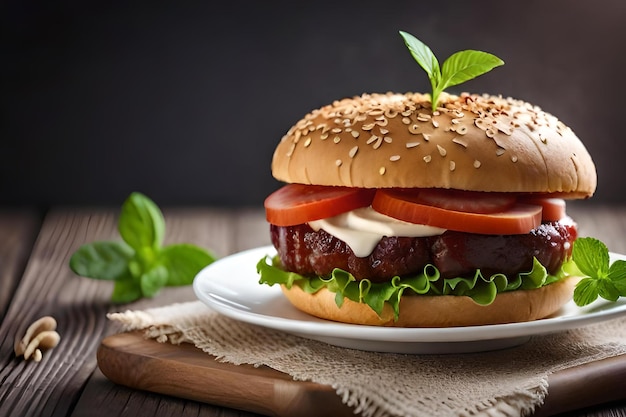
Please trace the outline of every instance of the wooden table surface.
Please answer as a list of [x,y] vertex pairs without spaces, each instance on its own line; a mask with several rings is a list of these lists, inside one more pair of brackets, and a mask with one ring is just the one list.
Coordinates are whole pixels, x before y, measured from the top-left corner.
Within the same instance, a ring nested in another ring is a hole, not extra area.
[[[168,288],[153,298],[121,306],[109,304],[112,283],[77,277],[68,269],[68,258],[82,244],[96,240],[119,239],[116,231],[117,209],[83,208],[56,208],[43,213],[35,209],[0,209],[0,416],[170,416],[254,416],[252,413],[129,389],[112,383],[97,368],[96,351],[103,337],[119,332],[119,328],[106,318],[106,312],[153,307],[195,299],[191,287]],[[268,229],[261,210],[197,208],[164,208],[166,223],[166,243],[188,242],[212,249],[219,257],[269,243]],[[626,253],[626,206],[599,206],[586,203],[569,205],[569,214],[578,221],[581,235],[592,235],[604,241],[612,252]],[[42,362],[24,361],[13,354],[14,337],[33,321],[44,315],[51,315],[58,320],[61,343],[54,349],[45,353]],[[603,404],[567,415],[603,417],[626,416],[626,399],[617,403]]]

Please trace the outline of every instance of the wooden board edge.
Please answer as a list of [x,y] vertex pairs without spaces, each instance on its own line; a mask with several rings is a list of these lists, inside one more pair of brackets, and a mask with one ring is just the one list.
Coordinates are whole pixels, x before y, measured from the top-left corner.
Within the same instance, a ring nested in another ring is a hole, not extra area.
[[548,376],[548,394],[543,405],[536,410],[533,417],[545,417],[626,399],[626,391],[623,386],[626,379],[626,354],[623,354],[558,371]]
[[332,387],[311,382],[293,380],[290,376],[265,366],[239,365],[221,362],[189,344],[174,345],[146,339],[137,331],[109,336],[102,340],[97,352],[98,365],[103,374],[114,383],[132,388],[266,415],[279,417],[296,415],[305,417],[322,415],[353,416],[353,409],[343,404]]

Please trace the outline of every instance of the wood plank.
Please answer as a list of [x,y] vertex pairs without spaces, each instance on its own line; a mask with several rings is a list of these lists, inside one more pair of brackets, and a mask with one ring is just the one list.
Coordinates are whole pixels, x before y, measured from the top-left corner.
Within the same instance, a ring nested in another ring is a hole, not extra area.
[[18,285],[39,230],[42,215],[34,209],[27,208],[23,209],[5,209],[0,211],[0,323],[2,323],[12,297]]
[[[96,351],[103,337],[117,331],[106,318],[106,313],[122,307],[110,305],[109,299],[113,283],[77,277],[68,268],[69,257],[83,243],[107,239],[118,239],[116,228],[116,212],[109,210],[59,210],[49,212],[45,219],[21,281],[13,296],[1,329],[0,357],[4,359],[0,366],[0,415],[70,415],[96,366]],[[166,241],[171,242],[185,236],[184,241],[214,248],[217,253],[225,254],[233,250],[233,239],[229,231],[233,214],[225,211],[204,210],[200,211],[173,210],[166,214]],[[51,315],[57,319],[61,342],[55,349],[45,353],[42,363],[26,362],[13,356],[14,335],[22,333],[31,322],[43,315]],[[164,291],[153,299],[127,304],[126,308],[139,309],[194,299],[190,286]],[[115,402],[119,408],[110,415],[121,414],[130,396],[126,397]],[[114,390],[102,395],[117,395]]]

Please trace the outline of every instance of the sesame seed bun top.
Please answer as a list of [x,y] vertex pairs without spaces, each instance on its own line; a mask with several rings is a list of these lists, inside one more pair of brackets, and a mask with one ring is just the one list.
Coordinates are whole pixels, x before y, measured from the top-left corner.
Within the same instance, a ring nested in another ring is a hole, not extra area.
[[529,192],[558,194],[565,198],[586,198],[594,193],[597,180],[595,166],[587,150],[574,132],[555,117],[528,103],[515,99],[465,93],[458,96],[443,93],[436,112],[431,111],[430,96],[417,93],[388,94],[369,94],[337,101],[309,113],[289,130],[275,150],[272,163],[272,173],[276,179],[289,183],[375,188],[395,187],[414,188],[446,188],[475,191],[498,192]]

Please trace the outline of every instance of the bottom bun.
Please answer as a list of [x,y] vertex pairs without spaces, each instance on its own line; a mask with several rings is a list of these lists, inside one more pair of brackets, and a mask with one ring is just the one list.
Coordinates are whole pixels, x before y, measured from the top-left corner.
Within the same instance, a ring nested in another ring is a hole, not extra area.
[[496,324],[531,321],[547,317],[555,313],[572,298],[574,288],[579,279],[575,277],[570,277],[537,289],[511,291],[498,294],[493,303],[486,306],[478,305],[468,296],[429,296],[409,295],[401,297],[399,318],[395,321],[393,309],[388,304],[384,305],[382,315],[378,316],[367,304],[355,302],[346,298],[340,308],[335,304],[335,293],[324,288],[313,294],[307,293],[295,284],[291,289],[282,286],[283,293],[294,306],[305,313],[325,319],[346,323],[366,325],[401,327],[451,327]]

